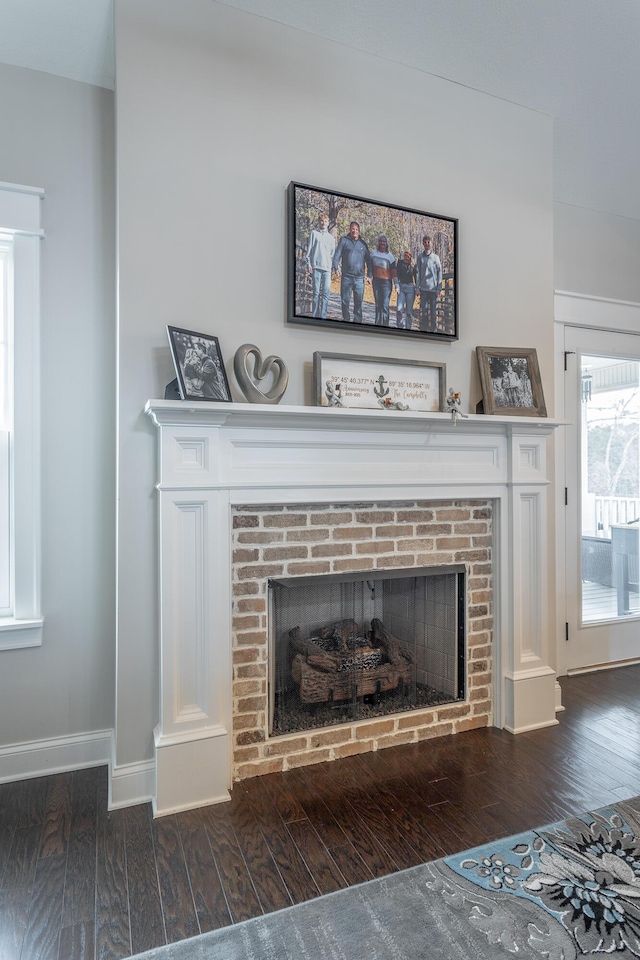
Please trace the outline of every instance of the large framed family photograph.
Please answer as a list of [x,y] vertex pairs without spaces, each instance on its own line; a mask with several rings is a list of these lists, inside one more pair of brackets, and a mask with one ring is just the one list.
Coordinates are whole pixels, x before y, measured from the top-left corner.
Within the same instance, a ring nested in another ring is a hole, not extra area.
[[288,315],[289,322],[345,329],[450,341],[458,339],[457,271],[457,219],[292,182],[289,186]]

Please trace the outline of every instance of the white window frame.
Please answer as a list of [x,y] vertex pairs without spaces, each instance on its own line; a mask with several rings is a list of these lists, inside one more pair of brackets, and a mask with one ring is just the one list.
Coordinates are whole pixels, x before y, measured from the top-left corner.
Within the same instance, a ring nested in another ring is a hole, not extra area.
[[9,438],[9,471],[8,475],[10,523],[9,555],[12,607],[11,616],[0,616],[0,651],[38,646],[42,644],[43,618],[41,612],[41,521],[40,498],[40,244],[44,234],[41,228],[41,202],[44,196],[43,189],[0,182],[0,233],[11,243],[13,264],[12,293],[13,308],[10,312],[10,328],[13,422]]

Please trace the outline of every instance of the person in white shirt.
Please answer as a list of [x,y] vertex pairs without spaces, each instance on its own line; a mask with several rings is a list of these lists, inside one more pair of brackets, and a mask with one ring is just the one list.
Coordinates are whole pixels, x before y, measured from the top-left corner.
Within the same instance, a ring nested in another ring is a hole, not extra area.
[[330,288],[332,264],[336,246],[335,237],[328,231],[329,217],[325,214],[321,214],[318,219],[318,227],[311,231],[307,248],[306,258],[308,272],[313,276],[313,296],[312,315],[323,319],[327,316]]

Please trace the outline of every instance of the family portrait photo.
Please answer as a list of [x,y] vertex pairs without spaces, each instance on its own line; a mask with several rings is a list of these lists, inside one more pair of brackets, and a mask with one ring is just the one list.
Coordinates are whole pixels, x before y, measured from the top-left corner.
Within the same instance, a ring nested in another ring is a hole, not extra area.
[[457,219],[400,207],[291,182],[289,189],[289,322],[341,327],[347,324],[370,331],[451,341],[458,338],[457,286]]
[[504,348],[476,347],[485,414],[494,414],[533,416],[546,416],[546,412],[536,351],[532,348]]
[[180,392],[181,398],[209,401],[231,401],[231,395],[217,337],[167,325],[167,332]]

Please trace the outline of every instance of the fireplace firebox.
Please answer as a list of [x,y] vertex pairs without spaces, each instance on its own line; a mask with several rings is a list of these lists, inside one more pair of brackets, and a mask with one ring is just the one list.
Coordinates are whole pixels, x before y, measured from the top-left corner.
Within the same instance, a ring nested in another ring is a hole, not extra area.
[[465,565],[448,565],[397,571],[364,571],[355,573],[268,579],[268,591],[270,616],[269,693],[270,735],[275,736],[461,701],[465,699]]

